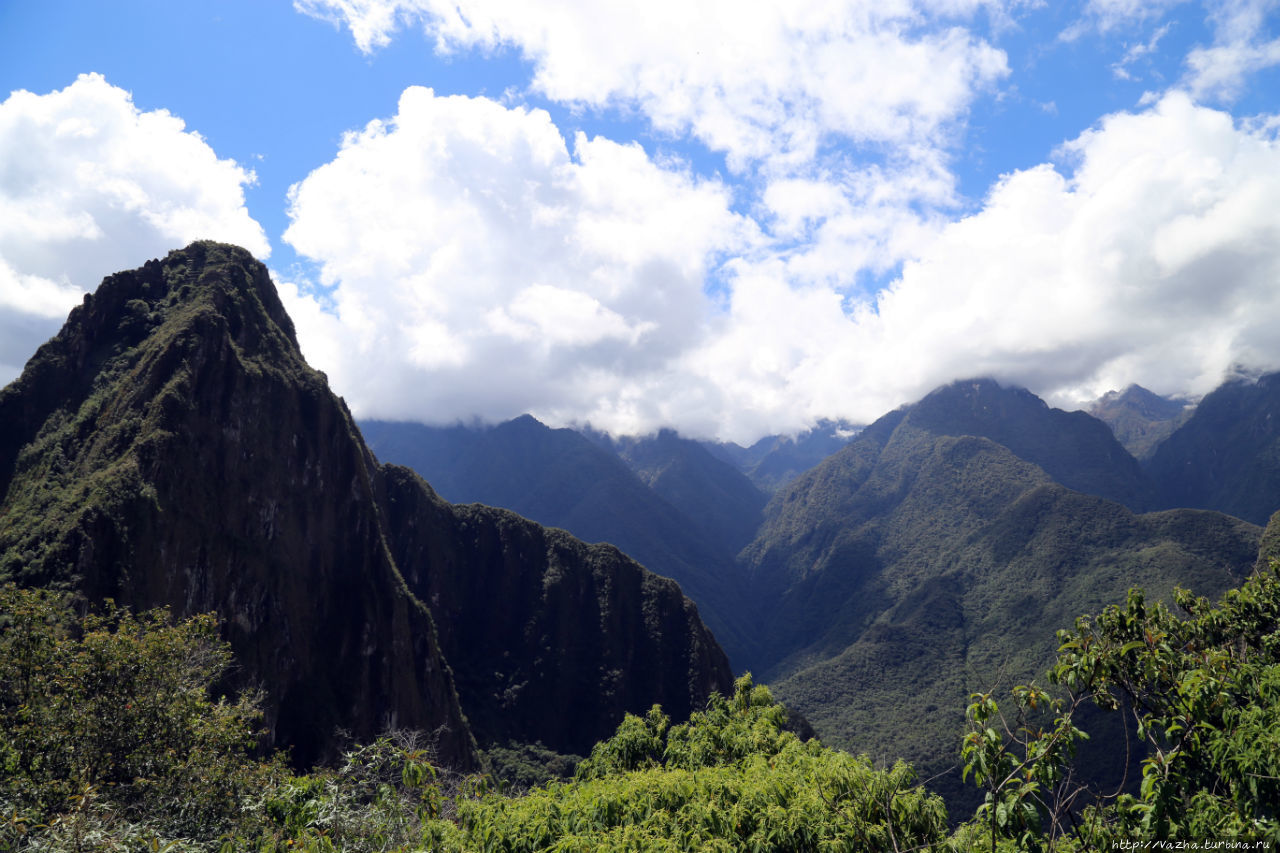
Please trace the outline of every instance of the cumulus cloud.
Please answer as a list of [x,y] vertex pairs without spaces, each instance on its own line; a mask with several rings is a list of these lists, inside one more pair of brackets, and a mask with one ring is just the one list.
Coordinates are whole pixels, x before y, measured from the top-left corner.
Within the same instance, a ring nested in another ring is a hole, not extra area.
[[1197,106],[1184,94],[1170,93],[1146,111],[1111,115],[1063,148],[1069,168],[1047,164],[1003,176],[979,212],[944,228],[892,285],[874,299],[851,307],[824,290],[787,288],[778,269],[744,268],[724,331],[699,353],[701,375],[732,377],[734,394],[755,394],[756,417],[774,424],[789,410],[866,420],[960,375],[991,375],[1029,387],[1067,405],[1137,381],[1160,392],[1207,393],[1237,362],[1265,367],[1280,364],[1280,287],[1280,148],[1272,130],[1237,125],[1228,114]]
[[0,149],[6,153],[0,168],[0,340],[0,384],[13,379],[40,343],[55,332],[71,307],[107,274],[139,264],[196,238],[213,238],[239,243],[263,258],[270,252],[264,233],[245,208],[243,190],[255,177],[230,160],[221,160],[198,134],[186,130],[183,121],[163,110],[144,112],[135,108],[130,95],[95,74],[86,74],[64,89],[44,96],[17,90],[0,105]]
[[943,135],[965,114],[975,97],[1009,73],[1005,54],[963,26],[981,10],[1000,17],[1003,4],[986,0],[875,0],[766,2],[650,0],[610,4],[606,15],[596,3],[566,0],[538,4],[466,0],[294,0],[301,12],[348,25],[361,50],[370,51],[387,43],[399,27],[416,23],[434,40],[437,51],[516,49],[534,64],[533,89],[558,102],[593,108],[622,107],[640,110],[659,131],[693,135],[714,150],[725,152],[732,168],[739,170],[763,162],[783,171],[808,163],[830,139],[872,144],[920,143]]
[[724,254],[748,252],[761,238],[753,222],[733,213],[725,186],[654,164],[640,147],[579,135],[569,145],[544,111],[508,108],[484,98],[438,97],[428,88],[409,88],[402,96],[396,116],[347,135],[337,156],[293,187],[286,242],[319,264],[321,284],[332,286],[329,312],[292,284],[284,290],[308,357],[325,369],[360,414],[442,421],[475,415],[502,419],[530,410],[552,419],[593,416],[600,423],[617,419],[641,386],[670,371],[673,358],[700,340],[714,306],[703,291]]
[[529,411],[554,423],[589,421],[615,431],[642,431],[673,424],[690,433],[746,440],[836,415],[864,422],[957,376],[985,374],[1026,385],[1060,403],[1072,403],[1136,381],[1162,392],[1205,393],[1235,364],[1280,365],[1280,163],[1274,120],[1242,124],[1175,91],[1141,111],[1116,113],[1062,147],[1059,162],[1007,174],[993,187],[980,210],[958,222],[925,222],[898,252],[912,255],[898,278],[881,293],[862,297],[831,270],[860,239],[852,197],[875,198],[875,180],[856,190],[800,179],[772,183],[758,212],[766,228],[732,211],[726,187],[654,164],[639,148],[581,136],[568,145],[545,113],[411,89],[396,116],[348,136],[338,156],[295,187],[289,243],[318,262],[334,308],[327,312],[303,289],[286,288],[305,348],[361,415],[447,421],[478,415],[495,420]]

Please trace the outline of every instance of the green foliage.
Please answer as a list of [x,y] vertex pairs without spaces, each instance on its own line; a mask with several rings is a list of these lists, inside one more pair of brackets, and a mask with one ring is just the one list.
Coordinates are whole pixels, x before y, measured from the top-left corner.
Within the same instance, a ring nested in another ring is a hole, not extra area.
[[1064,702],[1034,686],[1019,686],[1013,690],[1015,712],[1012,719],[1006,717],[990,694],[975,694],[967,710],[969,729],[964,739],[961,753],[964,764],[963,778],[972,775],[974,783],[984,789],[985,797],[973,820],[988,830],[991,849],[996,849],[998,839],[1011,839],[1020,850],[1039,851],[1063,837],[1069,831],[1065,821],[1078,793],[1069,772],[1070,761],[1074,756],[1077,742],[1089,736],[1075,725],[1072,713],[1064,713]]
[[573,776],[577,766],[582,760],[581,756],[556,752],[539,743],[527,744],[510,741],[505,744],[492,746],[483,751],[493,777],[519,791],[558,780],[563,781]]
[[[1141,590],[1131,590],[1125,605],[1107,607],[1096,619],[1079,618],[1074,630],[1059,632],[1060,652],[1049,680],[1067,689],[1070,699],[1053,700],[1035,687],[1015,690],[1018,725],[1008,726],[990,695],[975,696],[963,750],[967,771],[988,791],[977,821],[989,825],[992,847],[998,836],[1016,840],[1022,849],[1037,849],[1043,841],[1053,846],[1070,822],[1074,839],[1088,849],[1108,849],[1117,841],[1233,839],[1280,841],[1280,606],[1280,563],[1274,563],[1225,595],[1217,607],[1180,589],[1175,600],[1188,616],[1180,619],[1161,603],[1149,606]],[[1128,717],[1146,751],[1137,793],[1088,791],[1072,778],[1073,745],[1084,735],[1074,722],[1085,701]],[[1051,722],[1042,727],[1024,723],[1025,711],[1047,703]],[[1041,823],[1046,815],[1053,821],[1047,830]]]
[[209,689],[230,664],[230,650],[217,639],[215,618],[208,614],[171,626],[163,610],[136,616],[108,605],[104,613],[71,620],[65,602],[53,593],[0,587],[0,811],[8,818],[0,831],[0,849],[18,847],[23,835],[111,832],[152,832],[164,837],[207,838],[234,831],[245,817],[245,805],[280,769],[274,764],[253,758],[259,714],[254,695],[232,702],[211,697]]
[[264,796],[263,809],[270,824],[254,846],[261,850],[347,851],[351,852],[417,849],[424,845],[433,850],[444,838],[456,835],[450,822],[440,819],[447,806],[440,773],[432,762],[434,754],[421,737],[412,732],[395,732],[347,752],[341,767],[291,779]]
[[774,703],[766,687],[755,687],[748,675],[738,681],[733,699],[714,696],[707,710],[674,727],[659,709],[625,719],[614,738],[598,745],[569,784],[554,783],[516,799],[490,794],[458,805],[463,849],[517,851],[551,850],[564,851],[738,851],[876,850],[942,849],[946,843],[946,814],[940,800],[917,786],[911,768],[900,763],[887,770],[875,770],[866,759],[824,748],[816,741],[803,742],[784,729],[786,710]]
[[[747,675],[684,723],[676,724],[656,705],[644,717],[631,715],[579,765],[575,777],[510,795],[490,777],[463,777],[439,770],[428,738],[396,732],[348,752],[340,766],[292,777],[277,762],[254,757],[256,711],[252,697],[233,703],[211,697],[209,690],[231,662],[210,615],[171,626],[161,611],[135,616],[115,608],[76,619],[63,598],[49,592],[0,587],[0,850],[27,850],[394,851],[956,851],[1079,851],[1107,849],[1122,841],[1280,838],[1280,568],[1279,562],[1224,596],[1218,607],[1179,590],[1184,619],[1132,590],[1127,601],[1060,633],[1060,652],[1049,678],[1065,695],[1019,686],[1003,709],[991,694],[973,695],[961,754],[965,774],[985,796],[973,819],[949,834],[943,801],[920,786],[908,764],[877,769],[868,760],[802,740],[788,729],[787,711]],[[1087,737],[1080,722],[1087,703],[1127,716],[1148,748],[1137,793],[1091,791],[1078,775],[1076,748]],[[549,751],[508,746],[507,751],[534,761]]]
[[1250,577],[1240,589],[1228,591],[1217,607],[1180,589],[1175,600],[1190,618],[1180,620],[1159,602],[1150,608],[1140,590],[1131,592],[1125,607],[1109,607],[1095,620],[1079,619],[1074,630],[1060,633],[1061,653],[1050,678],[1076,693],[1092,697],[1102,708],[1121,709],[1132,717],[1138,737],[1148,746],[1138,799],[1120,798],[1110,809],[1093,816],[1129,832],[1155,838],[1248,837],[1280,840],[1280,659],[1280,563]]

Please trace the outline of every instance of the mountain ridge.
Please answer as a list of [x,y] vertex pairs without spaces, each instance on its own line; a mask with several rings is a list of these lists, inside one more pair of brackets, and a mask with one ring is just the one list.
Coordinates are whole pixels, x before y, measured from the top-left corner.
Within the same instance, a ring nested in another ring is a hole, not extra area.
[[678,580],[733,661],[748,655],[754,641],[744,620],[746,609],[731,552],[718,550],[696,523],[654,490],[613,449],[571,429],[551,429],[527,415],[497,425],[436,427],[406,422],[363,421],[360,425],[375,453],[389,461],[412,469],[434,484],[446,499],[463,503],[476,502],[506,508],[546,525],[564,529],[589,542],[610,542],[655,573]]
[[[1054,436],[1047,443],[1021,442],[1026,454],[1060,463],[1081,446],[1083,459],[1099,466],[1119,448],[1103,423],[1055,414],[1025,391],[968,381],[954,384],[872,423],[840,451],[778,492],[766,509],[766,522],[742,555],[768,656],[753,661],[753,669],[811,721],[823,741],[854,751],[910,760],[926,775],[942,772],[937,789],[949,798],[969,796],[955,773],[948,774],[967,696],[1004,680],[1036,679],[1053,656],[1052,627],[1069,627],[1077,616],[1122,599],[1129,586],[1145,586],[1151,600],[1168,599],[1177,583],[1212,596],[1231,586],[1254,566],[1261,529],[1220,513],[1187,509],[1138,514],[1114,501],[1066,487],[1043,467],[996,440],[1027,421],[1083,426],[1084,439]],[[1017,415],[1012,428],[994,422],[1007,411]],[[1135,481],[1127,476],[1111,482],[1123,493]]]

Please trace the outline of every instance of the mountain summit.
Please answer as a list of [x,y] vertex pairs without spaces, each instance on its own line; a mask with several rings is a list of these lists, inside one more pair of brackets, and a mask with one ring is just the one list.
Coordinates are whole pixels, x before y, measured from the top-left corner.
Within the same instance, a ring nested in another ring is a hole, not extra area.
[[0,397],[0,580],[69,589],[94,602],[108,597],[137,610],[167,605],[178,617],[216,609],[240,666],[239,685],[264,688],[270,735],[303,765],[335,754],[340,732],[367,740],[389,725],[434,731],[442,761],[474,767],[476,741],[541,740],[553,750],[581,751],[613,730],[623,713],[660,702],[677,716],[701,705],[711,691],[729,689],[731,678],[725,656],[675,583],[651,575],[613,548],[588,545],[498,509],[451,507],[411,472],[377,464],[344,405],[300,355],[292,325],[263,266],[241,248],[202,242],[103,281]]

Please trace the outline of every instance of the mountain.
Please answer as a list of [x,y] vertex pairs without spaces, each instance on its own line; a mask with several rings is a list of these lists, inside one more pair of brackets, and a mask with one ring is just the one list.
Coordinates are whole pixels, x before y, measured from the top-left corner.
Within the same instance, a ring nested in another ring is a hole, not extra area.
[[774,435],[763,437],[747,448],[728,442],[705,442],[704,444],[712,454],[734,465],[764,492],[771,494],[843,447],[862,428],[842,420],[822,419],[812,428],[795,435]]
[[[764,651],[750,665],[808,719],[825,742],[890,760],[902,757],[915,763],[925,777],[952,768],[968,693],[1037,679],[1053,657],[1053,631],[1123,598],[1129,586],[1145,586],[1153,599],[1167,598],[1177,583],[1211,596],[1227,589],[1252,568],[1257,554],[1260,528],[1218,513],[1182,509],[1138,515],[1115,501],[1069,489],[1047,467],[1129,497],[1141,492],[1128,457],[1103,425],[1083,414],[1057,413],[1026,392],[984,381],[957,383],[876,421],[836,454],[776,494],[756,539],[743,553]],[[945,795],[964,798],[958,774],[950,771],[935,783]],[[1106,472],[1107,460],[1119,460],[1119,474]]]
[[714,455],[701,443],[680,437],[674,430],[664,429],[651,436],[614,438],[610,445],[644,483],[678,510],[693,523],[700,536],[722,553],[734,555],[752,539],[762,520],[762,512],[768,498],[741,471]]
[[1087,412],[1107,424],[1112,430],[1118,441],[1139,461],[1147,460],[1154,452],[1157,446],[1190,417],[1194,409],[1186,400],[1160,396],[1136,384],[1128,386],[1123,392],[1110,391],[1088,406]]
[[387,465],[388,521],[395,534],[391,547],[412,592],[431,605],[444,654],[453,666],[462,704],[481,744],[539,741],[559,752],[586,754],[596,742],[610,737],[625,712],[642,712],[657,703],[678,720],[703,707],[710,693],[728,691],[732,679],[724,653],[676,582],[649,572],[609,544],[587,545],[562,530],[545,528],[508,511],[480,505],[449,506],[407,468]]
[[914,425],[940,435],[985,437],[1010,449],[1016,456],[1039,466],[1055,480],[1068,488],[1119,502],[1136,511],[1152,507],[1154,491],[1136,460],[1122,447],[1106,424],[1083,412],[1067,412],[1052,408],[1026,389],[1004,388],[991,379],[958,381],[935,390],[912,407],[911,420]]
[[1159,445],[1145,466],[1159,492],[1161,505],[1195,507],[1218,510],[1258,524],[1266,524],[1273,512],[1280,508],[1280,373],[1271,373],[1252,381],[1244,379],[1231,380],[1203,398],[1188,420]]
[[659,575],[673,578],[698,605],[702,616],[734,661],[748,653],[753,641],[745,619],[746,605],[732,552],[716,547],[724,532],[708,533],[649,486],[611,448],[570,429],[551,429],[527,415],[498,425],[436,427],[406,422],[362,421],[361,428],[374,452],[385,461],[407,466],[426,478],[446,500],[461,503],[476,502],[506,508],[543,524],[564,529],[586,541],[611,543]]
[[[612,730],[625,710],[642,711],[655,701],[689,710],[732,683],[726,658],[675,584],[653,576],[615,550],[590,546],[505,512],[449,506],[416,476],[374,460],[342,402],[301,358],[293,328],[264,267],[240,248],[201,242],[103,281],[0,397],[0,580],[72,590],[91,602],[108,597],[137,610],[166,605],[178,617],[216,609],[241,671],[233,687],[262,686],[271,740],[303,765],[335,755],[341,730],[363,741],[390,725],[434,731],[441,761],[461,767],[476,766],[475,742],[522,736],[569,752]],[[607,686],[631,670],[649,673],[624,687]],[[527,717],[516,725],[504,718],[509,708]]]

